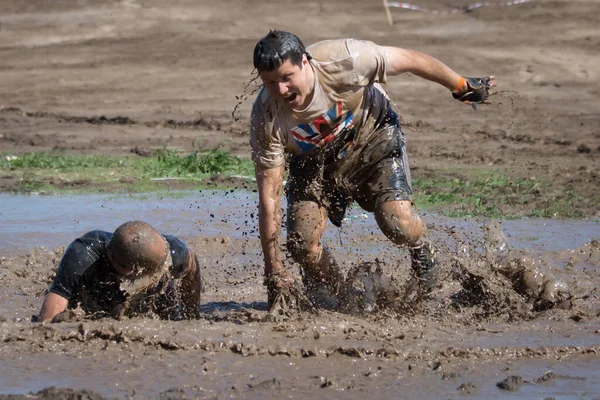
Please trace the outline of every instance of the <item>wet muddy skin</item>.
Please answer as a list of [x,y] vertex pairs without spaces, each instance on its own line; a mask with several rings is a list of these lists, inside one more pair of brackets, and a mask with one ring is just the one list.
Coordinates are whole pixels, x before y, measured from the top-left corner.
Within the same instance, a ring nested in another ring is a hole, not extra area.
[[[0,295],[2,322],[0,326],[0,394],[35,393],[51,386],[91,391],[107,398],[242,398],[274,396],[362,398],[366,392],[392,398],[400,389],[405,396],[453,397],[470,393],[476,396],[511,398],[594,392],[600,389],[595,373],[600,367],[600,342],[599,317],[600,249],[598,224],[577,224],[576,247],[564,249],[565,242],[520,240],[532,234],[528,220],[504,222],[456,220],[429,215],[425,218],[436,229],[430,234],[441,251],[443,282],[419,307],[395,307],[392,301],[356,310],[355,315],[321,310],[317,313],[303,313],[275,322],[266,322],[266,291],[263,285],[259,240],[250,233],[254,224],[239,224],[254,212],[254,206],[243,209],[238,204],[252,204],[252,193],[214,193],[222,207],[210,210],[220,232],[214,235],[194,233],[195,220],[179,225],[180,235],[199,257],[207,288],[202,300],[202,319],[195,321],[164,321],[148,319],[90,320],[77,311],[60,323],[40,325],[28,321],[38,310],[64,248],[43,246],[53,237],[29,239],[30,248],[10,248],[3,243]],[[361,217],[362,210],[353,209],[344,230],[329,229],[326,240],[347,274],[360,278],[361,300],[378,297],[383,291],[400,292],[408,278],[409,262],[407,251],[395,249],[377,230],[373,216]],[[103,220],[110,227],[131,210],[128,201],[111,203],[115,220]],[[497,383],[517,374],[525,382],[512,390],[501,389]],[[174,203],[179,210],[193,208],[196,198],[183,198]],[[146,200],[144,208],[155,209],[163,200]],[[557,377],[549,383],[538,380],[550,371]],[[490,238],[489,231],[492,226],[503,234]],[[298,268],[288,262],[289,270],[298,276]],[[539,298],[552,303],[536,308]],[[52,199],[53,204],[60,203],[61,196]],[[232,216],[230,209],[244,210]],[[570,304],[561,304],[566,295]],[[557,230],[562,222],[553,221]],[[562,227],[569,230],[569,220]]]

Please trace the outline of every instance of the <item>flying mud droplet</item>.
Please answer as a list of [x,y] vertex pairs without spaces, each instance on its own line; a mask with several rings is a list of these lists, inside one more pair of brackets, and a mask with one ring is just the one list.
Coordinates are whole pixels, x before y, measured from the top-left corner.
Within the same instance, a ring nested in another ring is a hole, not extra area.
[[560,279],[554,278],[550,278],[545,281],[541,292],[538,299],[534,305],[537,310],[543,310],[555,307],[566,309],[570,308],[570,302],[571,298],[570,289],[566,282]]
[[387,308],[400,298],[402,292],[397,281],[384,273],[378,260],[374,262],[364,262],[355,266],[349,271],[345,286],[345,292],[344,296],[346,300],[343,311],[352,314],[362,314],[374,312],[383,308]]
[[513,284],[516,291],[522,295],[535,300],[541,292],[546,278],[539,268],[534,259],[528,256],[524,256],[516,260],[519,270],[513,277]]
[[506,238],[500,226],[499,222],[495,220],[492,220],[484,226],[484,244],[486,252],[491,259],[497,262],[504,261],[509,256],[510,250],[508,246]]
[[528,297],[534,298],[538,296],[541,292],[544,279],[544,275],[536,268],[532,269],[527,269],[523,271],[521,279],[524,292]]
[[[250,80],[244,84],[243,93],[236,97],[237,102],[232,112],[232,117],[235,122],[240,122],[239,111],[240,106],[251,96],[258,92],[259,88],[263,85],[257,83],[259,76],[254,69],[251,74]],[[254,82],[254,85],[251,89],[250,87]]]

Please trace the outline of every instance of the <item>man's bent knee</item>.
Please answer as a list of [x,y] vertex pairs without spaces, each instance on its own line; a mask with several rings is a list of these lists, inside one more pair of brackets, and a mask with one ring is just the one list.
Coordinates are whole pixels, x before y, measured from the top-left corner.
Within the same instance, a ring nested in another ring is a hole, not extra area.
[[297,232],[291,232],[288,237],[287,244],[287,248],[293,260],[301,265],[306,264],[311,264],[319,260],[322,250],[322,249],[318,243],[315,245],[308,242]]
[[379,227],[386,237],[396,244],[401,245],[414,245],[424,233],[424,227],[421,219],[412,209],[412,205],[410,201],[391,201],[382,203],[377,205],[375,211],[375,217]]

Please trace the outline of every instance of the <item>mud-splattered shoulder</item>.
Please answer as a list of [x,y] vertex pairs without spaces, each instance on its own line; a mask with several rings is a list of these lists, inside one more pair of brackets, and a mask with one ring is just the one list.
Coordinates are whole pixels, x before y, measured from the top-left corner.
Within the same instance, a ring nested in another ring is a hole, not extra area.
[[94,252],[99,256],[105,257],[106,253],[106,247],[113,235],[113,233],[101,230],[94,230],[86,233],[76,240],[77,241],[85,244],[90,246],[90,250]]
[[261,128],[260,130],[265,130],[263,124],[267,123],[272,123],[275,116],[273,109],[273,102],[271,97],[267,90],[263,86],[258,93],[252,107],[251,114],[251,135],[254,129],[256,135],[258,128]]
[[171,256],[173,261],[173,265],[171,267],[171,272],[175,278],[180,277],[187,267],[190,261],[190,252],[186,244],[181,240],[174,236],[170,235],[163,235],[169,244],[170,248]]
[[375,82],[385,83],[386,79],[386,69],[387,63],[386,54],[383,48],[370,41],[347,38],[348,39],[329,40],[317,43],[306,49],[313,58],[313,65],[319,71],[321,80],[325,85],[334,88],[340,88],[348,86],[366,86]]
[[322,63],[331,63],[340,62],[349,59],[351,55],[348,49],[348,41],[353,39],[334,39],[330,40],[326,40],[315,43],[307,47],[307,51],[315,62]]
[[57,272],[52,284],[49,290],[69,300],[81,287],[85,282],[84,276],[89,273],[88,271],[93,268],[99,268],[102,272],[106,272],[106,268],[111,268],[106,260],[106,247],[112,236],[112,233],[98,230],[94,230],[83,235],[72,242],[67,248],[59,264]]
[[277,109],[275,103],[269,94],[267,90],[263,87],[257,95],[252,110],[250,128],[250,143],[252,150],[252,159],[259,165],[268,168],[272,168],[281,165],[284,161],[284,148],[283,144],[285,141],[280,131],[275,128],[275,122],[276,118],[283,118],[280,109]]

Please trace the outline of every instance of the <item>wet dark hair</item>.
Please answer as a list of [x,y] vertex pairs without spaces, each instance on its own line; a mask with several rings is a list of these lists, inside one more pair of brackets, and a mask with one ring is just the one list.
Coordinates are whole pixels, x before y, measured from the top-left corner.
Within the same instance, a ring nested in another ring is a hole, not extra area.
[[280,67],[284,62],[288,60],[294,65],[301,66],[302,60],[302,55],[306,54],[308,59],[311,60],[311,55],[307,52],[303,43],[296,35],[288,32],[277,30],[270,30],[270,32],[257,43],[254,49],[253,62],[257,71],[272,71]]

